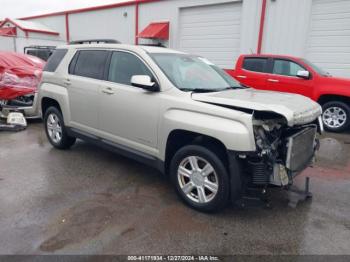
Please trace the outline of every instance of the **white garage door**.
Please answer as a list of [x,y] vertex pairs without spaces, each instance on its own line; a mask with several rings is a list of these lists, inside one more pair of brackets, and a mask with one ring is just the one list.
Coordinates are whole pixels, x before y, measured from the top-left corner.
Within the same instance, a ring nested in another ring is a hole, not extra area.
[[311,26],[307,46],[307,58],[328,71],[333,75],[350,77],[350,0],[313,0],[311,20]]
[[179,46],[181,50],[191,53],[206,57],[214,63],[224,68],[229,69],[233,68],[235,62],[239,54],[240,48],[240,38],[241,20],[242,2],[234,2],[232,3],[220,4],[180,9],[180,29]]

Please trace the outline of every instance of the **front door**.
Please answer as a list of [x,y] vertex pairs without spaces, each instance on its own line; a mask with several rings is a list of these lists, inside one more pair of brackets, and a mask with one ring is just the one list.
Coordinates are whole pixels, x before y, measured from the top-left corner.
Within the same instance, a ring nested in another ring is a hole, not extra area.
[[133,75],[148,75],[153,79],[155,79],[152,72],[142,59],[132,53],[123,51],[114,51],[111,57],[107,81],[104,82],[100,89],[99,126],[104,138],[115,143],[146,153],[153,155],[157,154],[157,136],[159,112],[159,92],[151,92],[135,87],[131,85],[131,79]]
[[313,87],[314,82],[312,78],[308,79],[304,79],[297,76],[298,71],[305,71],[306,69],[302,66],[297,63],[290,60],[280,59],[274,59],[272,73],[267,74],[267,84],[269,90],[292,93],[300,94],[308,97],[312,97]]

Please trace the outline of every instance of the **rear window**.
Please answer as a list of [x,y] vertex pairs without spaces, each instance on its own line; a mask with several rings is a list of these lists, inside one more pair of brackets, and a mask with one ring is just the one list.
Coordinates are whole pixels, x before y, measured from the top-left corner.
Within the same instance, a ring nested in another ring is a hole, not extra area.
[[68,50],[66,49],[56,49],[50,57],[47,62],[44,68],[44,71],[51,72],[55,72],[61,61],[62,61]]
[[[98,79],[100,80],[104,78],[104,72],[108,55],[108,51],[96,50],[84,50],[79,52],[73,60],[70,66],[70,72],[75,75],[80,76],[91,78]],[[71,65],[75,64],[73,69]],[[74,59],[77,59],[75,63]]]
[[243,64],[243,69],[256,72],[266,72],[267,63],[267,59],[265,58],[245,58]]
[[34,49],[30,50],[27,50],[27,54],[30,55],[35,56],[45,61],[47,61],[52,53],[52,51],[48,49]]

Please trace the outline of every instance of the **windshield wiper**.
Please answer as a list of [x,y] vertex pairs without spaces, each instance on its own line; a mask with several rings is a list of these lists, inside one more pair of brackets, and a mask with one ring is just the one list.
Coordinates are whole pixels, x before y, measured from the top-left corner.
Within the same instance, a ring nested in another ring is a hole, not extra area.
[[229,90],[236,89],[245,89],[246,87],[239,85],[241,86],[231,86],[218,90],[219,91]]
[[180,90],[185,91],[198,93],[202,93],[217,92],[221,90],[207,89],[201,88],[187,89],[185,88]]
[[185,91],[197,93],[206,93],[215,92],[219,92],[227,90],[238,89],[243,89],[246,87],[240,86],[230,86],[228,87],[216,89],[212,89],[198,88],[190,89],[184,88],[180,90]]

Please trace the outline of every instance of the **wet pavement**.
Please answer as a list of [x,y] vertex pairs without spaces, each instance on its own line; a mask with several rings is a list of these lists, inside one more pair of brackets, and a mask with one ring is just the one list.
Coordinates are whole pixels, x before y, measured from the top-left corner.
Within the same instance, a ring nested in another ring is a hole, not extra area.
[[0,133],[0,254],[153,254],[203,254],[220,255],[245,254],[350,254],[350,134],[328,135],[323,138],[317,164],[297,178],[296,183],[302,185],[306,176],[311,176],[311,190],[314,196],[312,200],[300,204],[294,209],[289,207],[285,192],[275,191],[271,209],[261,208],[241,209],[230,207],[221,213],[208,215],[194,211],[182,204],[175,194],[168,180],[151,168],[81,141],[68,151],[55,150],[48,144],[41,123],[32,123],[27,130],[16,133]]

